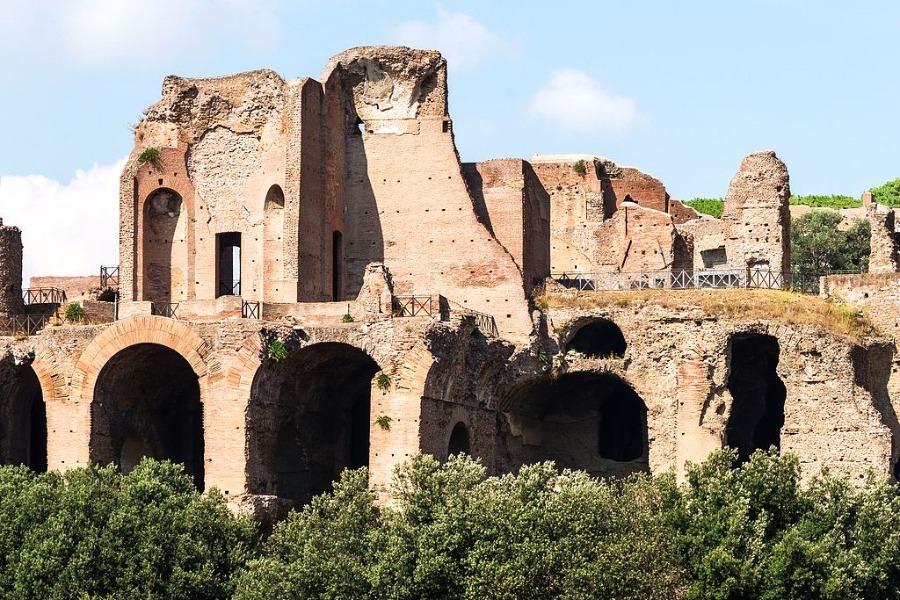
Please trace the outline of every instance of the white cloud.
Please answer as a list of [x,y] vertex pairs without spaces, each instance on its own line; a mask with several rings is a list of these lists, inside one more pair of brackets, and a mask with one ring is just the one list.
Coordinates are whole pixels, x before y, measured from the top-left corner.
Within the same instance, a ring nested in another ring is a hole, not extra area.
[[565,69],[552,74],[548,82],[534,94],[527,109],[531,116],[548,121],[571,133],[608,134],[621,133],[640,119],[634,100],[607,91],[596,81],[583,72],[572,69]]
[[212,52],[223,44],[238,43],[250,48],[266,48],[271,46],[279,37],[279,23],[275,13],[278,0],[154,0],[148,3],[125,0],[11,0],[12,4],[0,12],[0,50],[46,55],[54,59],[68,58],[81,63],[100,64],[133,61],[144,63],[159,63],[185,52],[194,53]]
[[499,36],[471,17],[463,13],[450,13],[439,9],[436,21],[409,21],[400,24],[393,29],[390,36],[394,42],[416,48],[437,49],[447,59],[449,68],[456,70],[474,68],[484,59],[493,55],[505,54],[510,51],[508,44]]
[[118,260],[118,212],[119,178],[125,162],[124,158],[112,165],[96,166],[86,171],[78,170],[71,181],[64,184],[40,175],[0,177],[0,215],[5,225],[13,225],[21,228],[24,250],[23,271],[24,287],[28,286],[29,277],[37,275],[98,275],[100,264],[116,264]]

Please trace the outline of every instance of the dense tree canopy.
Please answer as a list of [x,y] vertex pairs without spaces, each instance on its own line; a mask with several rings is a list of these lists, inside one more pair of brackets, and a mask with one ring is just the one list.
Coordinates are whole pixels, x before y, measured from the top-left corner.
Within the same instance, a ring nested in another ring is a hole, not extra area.
[[891,207],[900,207],[900,178],[896,178],[881,185],[870,189],[874,199],[877,203]]
[[815,210],[791,221],[791,256],[793,268],[799,271],[821,273],[832,271],[858,271],[867,269],[870,244],[870,223],[864,219],[858,219],[846,230],[838,229],[843,217],[835,211],[827,210]]

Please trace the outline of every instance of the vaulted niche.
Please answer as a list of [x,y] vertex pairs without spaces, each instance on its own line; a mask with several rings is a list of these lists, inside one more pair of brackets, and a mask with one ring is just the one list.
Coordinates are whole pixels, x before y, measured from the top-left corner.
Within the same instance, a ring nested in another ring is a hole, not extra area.
[[268,298],[274,298],[269,292],[276,292],[281,290],[274,290],[278,283],[283,280],[283,256],[284,212],[285,200],[283,190],[277,185],[273,185],[269,189],[265,199],[264,208],[264,244],[263,248],[264,262],[264,283]]
[[627,346],[624,336],[620,328],[612,321],[605,319],[596,319],[580,327],[567,345],[567,350],[573,350],[581,353],[589,357],[620,357],[624,356]]
[[288,357],[276,363],[268,362],[261,366],[254,380],[247,415],[248,488],[251,493],[272,494],[291,500],[298,506],[306,504],[316,495],[329,490],[344,468],[357,468],[369,465],[370,406],[373,376],[381,369],[366,352],[348,344],[328,342],[311,345],[290,353]]
[[460,422],[455,425],[451,433],[448,443],[448,448],[447,455],[470,454],[470,439],[468,430],[464,424]]
[[184,210],[181,196],[171,189],[161,188],[154,191],[144,202],[142,236],[143,260],[143,299],[161,303],[176,302],[186,299],[188,266],[187,231],[188,216]]
[[130,472],[143,456],[185,464],[185,471],[192,476],[198,489],[204,489],[204,454],[203,419],[198,378],[186,359],[172,349],[162,345],[145,343],[127,347],[113,356],[98,374],[91,409],[92,422],[89,452],[92,461],[102,464],[114,463],[125,473]]
[[216,234],[217,252],[216,261],[217,297],[229,295],[241,296],[241,235],[238,231]]
[[30,365],[16,366],[7,380],[2,383],[3,394],[0,409],[0,454],[3,464],[24,465],[37,472],[47,471],[47,425],[45,407],[38,378]]
[[519,387],[502,403],[509,424],[507,442],[509,464],[511,468],[534,462],[553,460],[559,468],[585,469],[595,475],[619,475],[648,470],[648,435],[645,403],[629,385],[614,375],[606,373],[578,372],[563,375],[554,380],[546,379]]
[[784,411],[786,396],[786,387],[776,373],[780,351],[778,340],[774,336],[759,334],[737,334],[730,339],[730,357],[727,387],[733,399],[733,403],[726,427],[726,444],[736,449],[741,462],[745,462],[756,449],[767,450],[771,445],[780,449],[780,436],[784,421]]

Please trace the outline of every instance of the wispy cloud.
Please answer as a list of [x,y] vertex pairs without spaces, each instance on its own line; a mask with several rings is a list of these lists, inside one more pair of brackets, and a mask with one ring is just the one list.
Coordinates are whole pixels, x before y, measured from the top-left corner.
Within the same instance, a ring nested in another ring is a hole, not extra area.
[[510,46],[498,35],[465,13],[452,13],[439,9],[437,17],[434,21],[406,21],[391,29],[389,36],[394,43],[420,48],[438,49],[447,60],[449,68],[459,70],[474,68],[485,59],[495,55],[510,53]]
[[97,273],[101,264],[115,263],[118,259],[118,211],[119,179],[125,158],[112,165],[96,166],[86,171],[78,170],[69,183],[62,183],[40,175],[0,177],[0,215],[5,225],[13,225],[21,228],[24,250],[24,285],[28,286],[28,278],[35,275],[84,275]]
[[547,121],[570,133],[609,134],[621,133],[639,121],[639,115],[635,102],[629,98],[615,94],[603,88],[601,84],[583,72],[572,69],[565,69],[552,74],[549,80],[533,95],[528,106],[528,112],[532,117]]
[[[110,64],[132,61],[144,63],[158,63],[184,52],[204,53],[224,43],[236,43],[249,48],[264,48],[273,44],[279,35],[279,22],[276,15],[277,0],[154,0],[148,3],[117,0],[46,0],[42,2],[11,0],[11,4],[0,13],[0,50],[26,49],[31,54],[89,64]],[[32,43],[22,45],[27,34]]]

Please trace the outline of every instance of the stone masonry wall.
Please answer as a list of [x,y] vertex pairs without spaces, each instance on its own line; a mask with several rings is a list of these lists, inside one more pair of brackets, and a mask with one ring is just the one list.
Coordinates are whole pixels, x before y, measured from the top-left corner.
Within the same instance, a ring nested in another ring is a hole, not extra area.
[[22,292],[22,272],[23,248],[20,229],[14,226],[4,225],[0,219],[0,314],[20,314],[24,311]]

